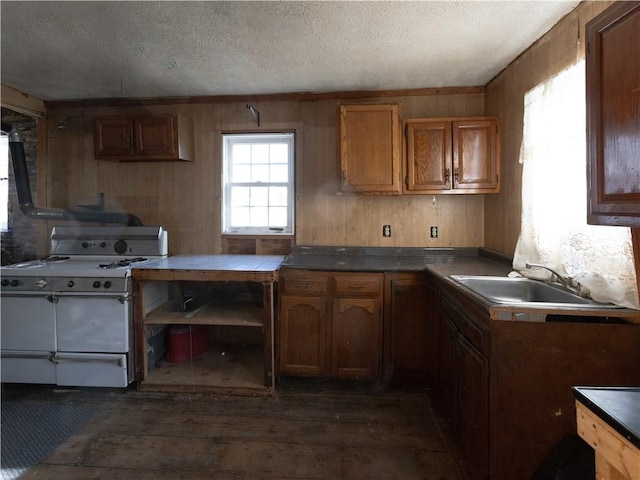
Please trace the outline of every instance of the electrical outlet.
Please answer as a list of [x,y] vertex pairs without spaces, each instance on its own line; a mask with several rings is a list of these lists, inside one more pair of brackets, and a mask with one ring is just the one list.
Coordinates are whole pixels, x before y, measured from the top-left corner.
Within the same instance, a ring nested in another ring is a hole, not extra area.
[[382,234],[383,237],[391,237],[391,226],[389,225],[383,225]]
[[438,238],[438,227],[436,226],[431,226],[430,229],[430,237],[433,238]]

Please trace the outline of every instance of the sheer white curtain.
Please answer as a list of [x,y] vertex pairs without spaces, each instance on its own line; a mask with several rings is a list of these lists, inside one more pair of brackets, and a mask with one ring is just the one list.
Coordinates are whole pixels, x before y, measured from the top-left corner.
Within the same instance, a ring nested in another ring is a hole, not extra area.
[[514,256],[513,266],[521,275],[545,280],[550,278],[550,273],[542,269],[525,269],[525,263],[542,264],[565,276],[573,278],[587,289],[595,300],[638,309],[639,304],[632,250],[630,229],[623,227],[591,226],[586,224],[586,159],[585,64],[581,61],[529,91],[525,96],[524,122],[520,161],[523,165],[522,210],[521,231]]

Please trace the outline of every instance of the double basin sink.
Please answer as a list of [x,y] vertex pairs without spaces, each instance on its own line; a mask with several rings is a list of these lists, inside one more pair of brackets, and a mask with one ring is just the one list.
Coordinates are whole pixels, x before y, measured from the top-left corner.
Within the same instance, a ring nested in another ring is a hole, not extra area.
[[621,308],[612,304],[602,304],[591,299],[582,297],[575,293],[561,286],[521,277],[476,276],[450,275],[451,279],[492,303],[523,305],[521,306],[560,307],[610,309]]

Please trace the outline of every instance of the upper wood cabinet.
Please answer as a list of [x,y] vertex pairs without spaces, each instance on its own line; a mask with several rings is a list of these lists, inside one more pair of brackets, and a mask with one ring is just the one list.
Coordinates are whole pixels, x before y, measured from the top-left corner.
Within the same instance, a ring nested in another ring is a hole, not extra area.
[[95,117],[94,125],[95,158],[100,160],[123,161],[152,161],[193,160],[193,128],[191,122],[186,118],[180,115],[145,115],[143,116],[115,116]]
[[586,24],[587,45],[586,68],[588,178],[588,223],[593,224],[640,227],[640,44],[638,37],[640,30],[640,2],[617,2]]
[[341,166],[342,191],[354,193],[401,194],[400,179],[401,160],[400,147],[400,129],[398,104],[363,104],[361,105],[341,105],[339,109],[339,142]]
[[404,121],[406,139],[405,158],[405,181],[403,187],[403,194],[499,193],[500,188],[499,121],[494,117],[473,117],[471,118],[438,118],[408,119]]

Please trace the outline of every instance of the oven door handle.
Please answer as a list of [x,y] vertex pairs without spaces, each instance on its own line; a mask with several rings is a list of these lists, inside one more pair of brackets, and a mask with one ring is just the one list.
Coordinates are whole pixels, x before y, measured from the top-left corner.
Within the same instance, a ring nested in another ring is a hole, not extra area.
[[114,364],[119,367],[123,367],[123,362],[122,358],[96,358],[84,357],[80,358],[76,357],[70,358],[65,358],[64,354],[60,355],[58,353],[54,353],[50,356],[49,360],[53,363],[57,365],[66,361],[76,363],[80,362],[85,363],[101,363]]
[[3,352],[0,354],[0,358],[5,359],[46,359],[51,360],[55,353],[50,352],[44,353],[15,353]]
[[55,303],[57,303],[61,297],[68,298],[98,299],[113,299],[118,301],[122,304],[133,299],[132,295],[128,294],[123,294],[119,295],[115,294],[89,294],[85,295],[71,294],[68,295],[62,294],[55,295]]

